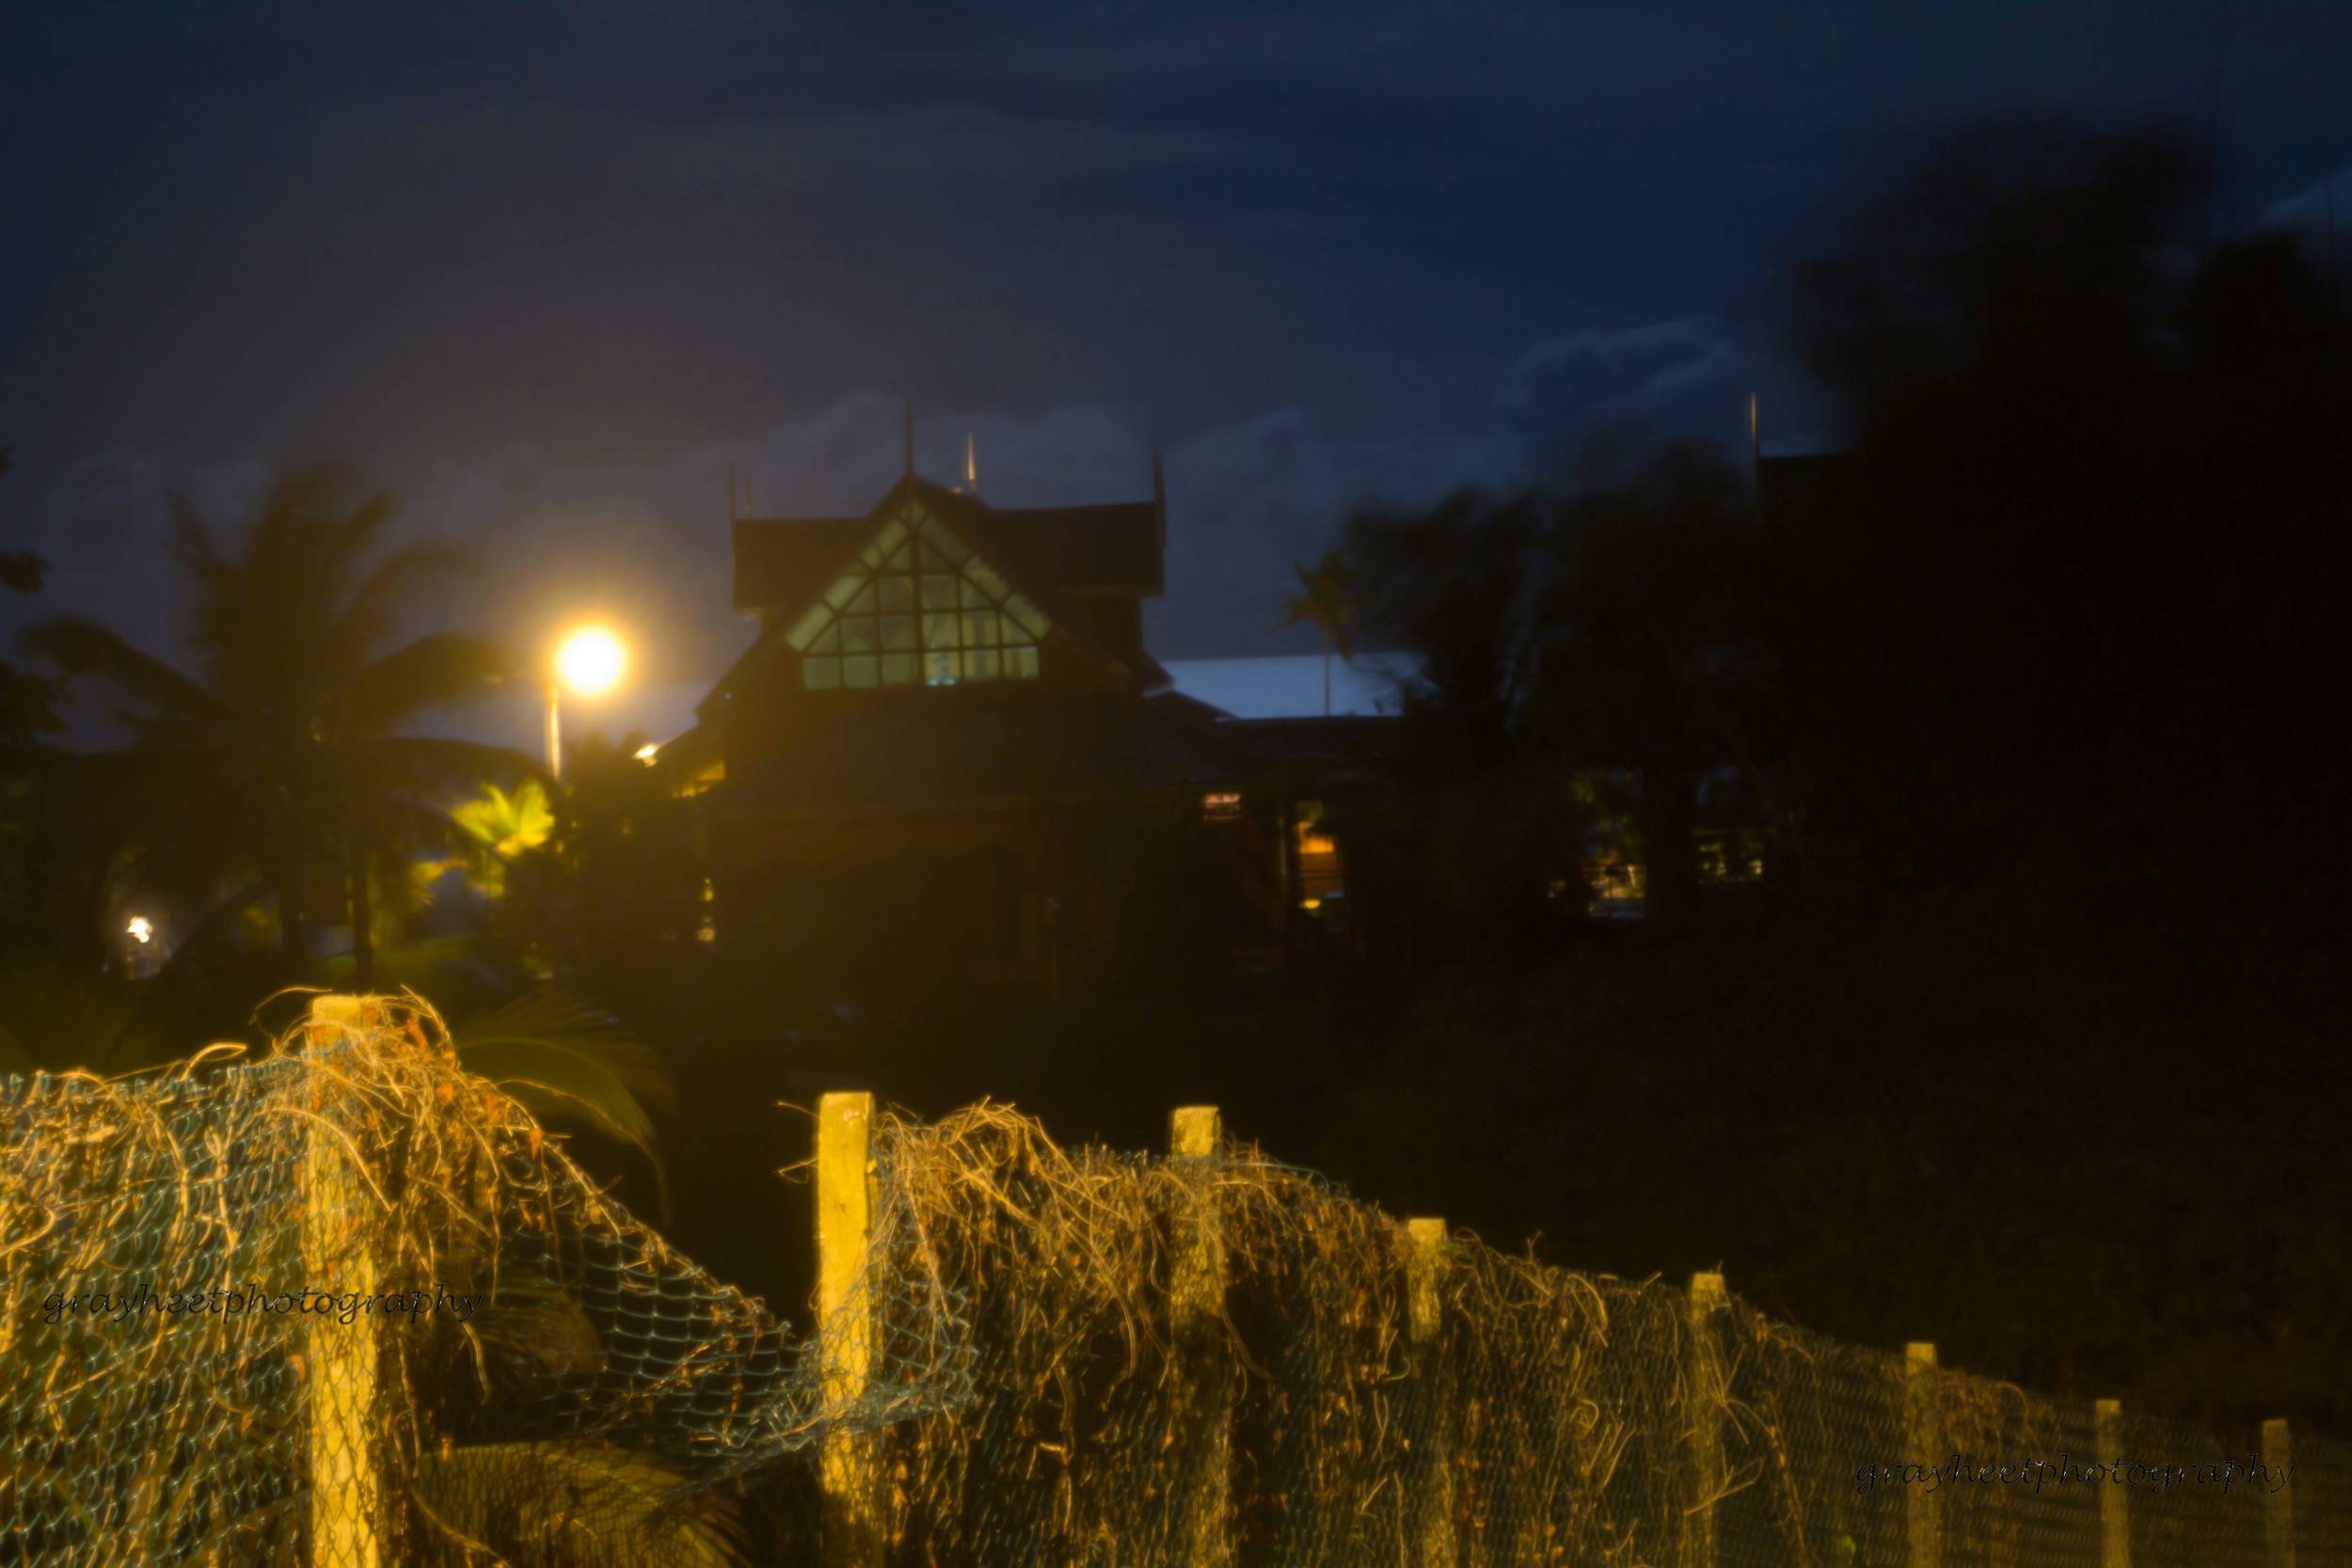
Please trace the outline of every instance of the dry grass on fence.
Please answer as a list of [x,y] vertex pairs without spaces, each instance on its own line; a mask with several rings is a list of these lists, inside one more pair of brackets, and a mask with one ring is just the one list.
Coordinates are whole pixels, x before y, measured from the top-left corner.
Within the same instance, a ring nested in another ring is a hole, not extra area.
[[[1285,1562],[1406,1561],[1433,1528],[1459,1539],[1458,1561],[1633,1560],[1679,1537],[1688,1475],[1690,1380],[1679,1291],[1547,1268],[1460,1240],[1436,1259],[1437,1334],[1416,1344],[1408,1304],[1411,1243],[1403,1226],[1316,1178],[1234,1145],[1209,1159],[1152,1159],[1055,1145],[1033,1120],[986,1103],[929,1125],[885,1117],[876,1144],[881,1192],[874,1263],[891,1275],[928,1270],[971,1322],[980,1389],[977,1407],[923,1423],[892,1443],[899,1541],[914,1560],[1145,1560],[1181,1546],[1207,1473],[1219,1473],[1216,1432],[1231,1430],[1234,1452],[1216,1527]],[[1190,1339],[1170,1300],[1188,1248],[1203,1231],[1216,1237],[1224,1286],[1219,1313]]]
[[[365,1019],[298,1023],[258,1063],[217,1050],[172,1070],[106,1080],[85,1072],[0,1081],[0,1267],[22,1298],[83,1291],[248,1290],[474,1294],[476,1311],[355,1321],[286,1311],[0,1314],[0,1558],[40,1564],[283,1561],[342,1546],[357,1561],[582,1561],[579,1542],[614,1560],[734,1562],[749,1552],[719,1479],[808,1444],[830,1423],[879,1419],[874,1411],[828,1408],[804,1359],[760,1304],[711,1279],[602,1194],[512,1098],[460,1069],[438,1015],[414,997],[373,1000]],[[328,1541],[310,1484],[322,1469],[353,1478]]]
[[[1428,1265],[1437,1301],[1434,1333],[1414,1334],[1412,1243],[1406,1227],[1322,1180],[1234,1144],[1206,1160],[1057,1147],[1033,1119],[985,1102],[931,1124],[885,1116],[874,1141],[878,1207],[868,1266],[883,1281],[918,1276],[968,1324],[977,1400],[889,1435],[894,1561],[1107,1562],[1192,1560],[1205,1499],[1232,1548],[1255,1560],[1311,1563],[1630,1563],[1677,1560],[1705,1529],[1737,1557],[1842,1564],[1905,1525],[1902,1503],[1859,1493],[1857,1466],[1910,1459],[1901,1357],[1827,1341],[1728,1299],[1707,1322],[1704,1354],[1684,1290],[1552,1268],[1454,1237]],[[1932,1403],[1940,1441],[1969,1453],[2049,1451],[2053,1412],[2007,1385],[1946,1374]],[[2015,1552],[2026,1527],[2016,1512],[1987,1507],[1954,1524],[1954,1562]],[[1216,1311],[1190,1324],[1182,1305],[1203,1236],[1216,1238]]]

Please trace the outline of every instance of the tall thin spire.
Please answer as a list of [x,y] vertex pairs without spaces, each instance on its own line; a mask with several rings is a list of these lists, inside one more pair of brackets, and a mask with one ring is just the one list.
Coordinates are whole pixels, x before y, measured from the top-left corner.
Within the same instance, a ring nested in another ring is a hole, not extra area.
[[1161,451],[1155,442],[1152,451],[1152,496],[1155,512],[1155,530],[1159,546],[1165,550],[1167,512],[1164,465]]
[[1752,462],[1760,460],[1760,429],[1758,397],[1756,392],[1752,389],[1748,411],[1748,420],[1750,427]]
[[2340,309],[2342,302],[2342,271],[2338,257],[2334,191],[2336,180],[2334,172],[2330,171],[2324,183],[2328,275],[2331,303]]
[[965,490],[968,495],[977,497],[977,475],[976,436],[974,433],[967,430]]

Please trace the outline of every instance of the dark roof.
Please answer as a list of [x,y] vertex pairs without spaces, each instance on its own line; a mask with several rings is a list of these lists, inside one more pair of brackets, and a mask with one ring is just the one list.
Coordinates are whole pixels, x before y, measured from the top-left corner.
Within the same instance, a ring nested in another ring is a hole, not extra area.
[[1856,477],[1851,460],[1842,452],[1760,458],[1756,463],[1757,511],[1766,526],[1789,528],[1830,517],[1851,501]]
[[1353,764],[1381,760],[1393,752],[1403,730],[1403,721],[1394,715],[1342,715],[1338,716],[1225,721],[1225,724],[1259,754],[1294,760]]
[[899,483],[870,514],[855,516],[738,520],[734,525],[734,601],[738,610],[798,610],[848,564],[908,489],[989,562],[1023,584],[1063,597],[1103,594],[1157,595],[1162,590],[1163,523],[1159,504],[1152,500],[1077,507],[1001,509],[911,476]]

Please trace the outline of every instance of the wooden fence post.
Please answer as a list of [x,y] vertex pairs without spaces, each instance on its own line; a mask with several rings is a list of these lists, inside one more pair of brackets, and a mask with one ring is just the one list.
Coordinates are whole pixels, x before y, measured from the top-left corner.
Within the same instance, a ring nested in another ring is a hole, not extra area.
[[[1942,1436],[1939,1418],[1936,1351],[1932,1342],[1912,1342],[1906,1346],[1905,1428],[1913,1463],[1933,1468],[1938,1463]],[[1946,1482],[1940,1480],[1932,1489],[1924,1483],[1910,1485],[1906,1494],[1910,1568],[1942,1568],[1941,1512]]]
[[[869,1092],[836,1092],[821,1096],[818,1112],[816,1206],[818,1258],[817,1325],[824,1349],[824,1394],[827,1404],[838,1409],[866,1393],[873,1371],[874,1306],[863,1293],[873,1209],[871,1135],[875,1101]],[[884,1540],[879,1440],[872,1434],[829,1432],[820,1457],[822,1557],[828,1568],[880,1568]]]
[[[1203,1203],[1190,1215],[1188,1232],[1176,1235],[1170,1290],[1170,1322],[1175,1356],[1179,1419],[1203,1432],[1198,1474],[1187,1481],[1192,1496],[1184,1528],[1181,1560],[1191,1568],[1222,1568],[1232,1560],[1228,1520],[1230,1506],[1230,1393],[1222,1373],[1221,1359],[1212,1349],[1224,1308],[1226,1275],[1223,1243],[1214,1211]],[[1222,1134],[1220,1112],[1215,1106],[1186,1106],[1171,1112],[1169,1152],[1177,1160],[1205,1159],[1217,1153]]]
[[2265,1420],[2261,1429],[2262,1463],[2278,1475],[2265,1481],[2265,1568],[2296,1568],[2296,1550],[2293,1493],[2287,1479],[2292,1475],[2292,1446],[2288,1421],[2282,1418]]
[[1716,1503],[1725,1485],[1720,1418],[1725,1391],[1718,1338],[1719,1317],[1728,1305],[1723,1275],[1698,1271],[1692,1275],[1689,1290],[1690,1362],[1688,1368],[1692,1454],[1698,1503],[1684,1532],[1682,1558],[1685,1568],[1712,1568],[1718,1560]]
[[[2101,1528],[2101,1568],[2130,1568],[2129,1493],[2126,1487],[2104,1484],[2099,1488]],[[2108,1398],[2094,1402],[2094,1461],[2105,1465],[2120,1457],[2122,1451],[2121,1403]]]
[[[373,1464],[379,1348],[373,1313],[344,1324],[337,1312],[308,1312],[299,1336],[309,1400],[310,1541],[313,1568],[380,1568],[385,1560],[381,1480]],[[291,1289],[345,1293],[375,1291],[381,1286],[370,1199],[340,1125],[326,1074],[314,1069],[310,1078],[303,1164],[303,1200],[300,1252],[303,1276]],[[309,1005],[308,1044],[313,1053],[373,1022],[373,1002],[358,995],[318,995]]]
[[1425,1449],[1418,1467],[1423,1483],[1413,1503],[1420,1568],[1454,1568],[1455,1554],[1451,1457],[1443,1418],[1447,1394],[1438,1352],[1442,1301],[1438,1279],[1450,1235],[1442,1217],[1422,1216],[1407,1219],[1407,1286],[1408,1340],[1414,1351],[1417,1391],[1428,1418],[1423,1434]]

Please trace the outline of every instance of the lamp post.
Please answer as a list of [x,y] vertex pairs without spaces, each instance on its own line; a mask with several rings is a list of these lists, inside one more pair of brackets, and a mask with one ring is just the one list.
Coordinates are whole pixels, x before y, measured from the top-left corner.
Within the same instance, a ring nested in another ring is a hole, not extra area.
[[561,690],[567,687],[580,696],[594,697],[609,690],[618,682],[627,665],[627,653],[616,636],[603,627],[591,626],[572,631],[559,644],[553,663],[553,673],[548,685],[545,726],[548,767],[550,776],[560,781],[562,755],[560,708]]

